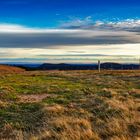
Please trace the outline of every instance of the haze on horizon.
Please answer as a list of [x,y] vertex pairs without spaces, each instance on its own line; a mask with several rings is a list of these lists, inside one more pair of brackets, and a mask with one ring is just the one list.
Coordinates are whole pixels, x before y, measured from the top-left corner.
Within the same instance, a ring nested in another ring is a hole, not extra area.
[[92,63],[97,61],[98,59],[106,61],[125,62],[137,62],[140,56],[140,0],[114,0],[116,1],[108,0],[58,0],[5,0],[0,2],[0,63],[13,62],[18,62],[41,63],[45,62],[52,63]]

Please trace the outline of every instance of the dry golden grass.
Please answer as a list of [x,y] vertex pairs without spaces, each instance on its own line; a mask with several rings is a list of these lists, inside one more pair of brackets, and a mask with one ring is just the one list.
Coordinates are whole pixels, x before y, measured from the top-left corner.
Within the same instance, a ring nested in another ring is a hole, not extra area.
[[0,73],[6,73],[19,72],[24,72],[25,70],[24,69],[12,66],[4,65],[0,65]]
[[0,80],[0,140],[139,140],[140,138],[140,71],[104,71],[100,73],[96,71],[34,71],[32,72],[25,72],[1,75]]
[[92,129],[91,124],[88,120],[75,118],[69,117],[59,117],[56,119],[51,121],[50,125],[53,126],[50,131],[46,131],[43,133],[41,133],[39,137],[34,137],[35,140],[35,138],[38,139],[50,139],[67,140],[97,140],[99,139],[98,135],[94,133]]

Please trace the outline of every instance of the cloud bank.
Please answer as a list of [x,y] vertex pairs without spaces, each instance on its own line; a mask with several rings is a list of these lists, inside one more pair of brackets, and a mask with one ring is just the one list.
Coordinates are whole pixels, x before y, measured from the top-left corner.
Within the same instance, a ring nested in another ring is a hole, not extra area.
[[[19,25],[13,25],[1,24],[0,27],[0,48],[53,48],[63,46],[67,47],[68,46],[79,46],[92,45],[96,45],[123,44],[131,44],[140,43],[140,37],[137,29],[137,32],[132,32],[124,30],[117,30],[117,28],[124,28],[123,24],[124,26],[125,24],[125,29],[129,27],[134,27],[138,29],[138,23],[134,23],[137,24],[132,26],[131,25],[123,23],[118,23],[116,24],[112,23],[108,23],[107,25],[112,28],[112,30],[105,29],[108,27],[104,25],[98,23],[98,24],[98,28],[94,29],[90,27],[86,30],[80,28],[72,30],[73,29],[45,29],[33,28],[29,28]],[[104,30],[100,27],[104,26]],[[113,29],[114,27],[116,30]],[[96,26],[97,26],[97,25],[93,25]]]
[[[107,57],[114,58],[111,56],[128,56],[130,59],[130,56],[139,56],[140,49],[139,44],[140,46],[140,20],[131,20],[129,19],[124,21],[114,22],[106,22],[96,21],[94,24],[90,17],[88,17],[83,20],[79,19],[73,20],[75,21],[70,21],[62,25],[57,29],[52,29],[32,28],[20,25],[10,24],[0,24],[0,61],[16,60],[29,61],[42,61],[46,60],[55,62],[58,61],[67,62],[82,61],[86,60],[84,62],[96,60],[96,58],[100,57],[102,58]],[[128,58],[124,60],[129,60]]]

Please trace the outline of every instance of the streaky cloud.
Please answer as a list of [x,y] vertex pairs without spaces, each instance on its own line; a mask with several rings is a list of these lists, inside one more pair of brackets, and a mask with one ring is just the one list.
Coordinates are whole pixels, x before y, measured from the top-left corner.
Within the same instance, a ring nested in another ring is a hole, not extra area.
[[82,29],[77,29],[73,30],[69,29],[50,29],[30,28],[19,25],[11,25],[13,24],[8,25],[4,24],[0,24],[0,48],[46,48],[50,48],[52,49],[56,47],[63,46],[67,47],[68,46],[76,46],[95,45],[114,44],[129,44],[140,43],[140,38],[139,34],[134,32],[124,31],[119,30],[114,32],[114,30],[106,30],[96,29],[92,30],[90,29],[86,30]]

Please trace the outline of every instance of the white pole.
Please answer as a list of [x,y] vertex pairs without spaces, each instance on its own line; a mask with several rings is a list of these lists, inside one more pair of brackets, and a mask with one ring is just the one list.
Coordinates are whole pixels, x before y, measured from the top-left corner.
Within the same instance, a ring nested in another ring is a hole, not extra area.
[[140,57],[139,59],[139,71],[140,69]]
[[100,74],[101,68],[101,63],[99,59],[98,62],[98,70]]

